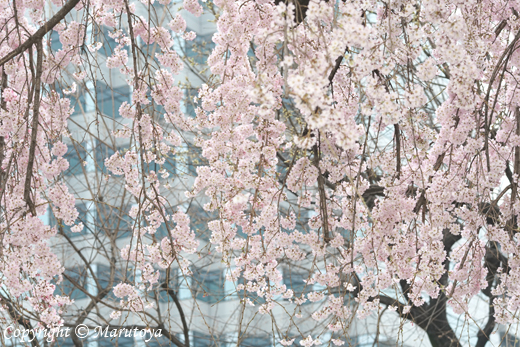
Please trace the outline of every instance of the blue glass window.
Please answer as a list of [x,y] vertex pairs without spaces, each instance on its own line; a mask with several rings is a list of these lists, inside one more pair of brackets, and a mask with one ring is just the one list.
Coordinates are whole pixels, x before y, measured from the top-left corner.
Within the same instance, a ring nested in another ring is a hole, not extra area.
[[[172,342],[167,338],[168,337],[162,336],[160,337],[154,337],[149,341],[144,344],[148,347],[160,347],[173,346],[177,346]],[[180,334],[176,334],[177,338],[180,338],[182,342],[183,335],[181,338]]]
[[117,338],[106,338],[104,337],[98,338],[98,347],[114,347],[112,346],[119,347],[134,347],[135,345],[134,338],[132,337],[121,336]]
[[200,147],[190,146],[188,148],[188,174],[192,176],[197,176],[196,168],[199,166],[205,165],[204,162],[205,161],[203,157],[202,156],[202,150]]
[[[218,219],[218,213],[216,210],[211,212],[205,211],[199,203],[194,201],[188,208],[186,213],[190,218],[190,226],[191,230],[195,232],[198,238],[200,238],[206,241],[209,241],[212,232],[208,229],[208,222]],[[165,223],[162,223],[160,227],[157,230],[155,234],[157,238],[161,239],[169,235]],[[172,209],[167,208],[165,213],[170,216],[175,213]],[[175,223],[169,220],[168,225],[171,231],[175,227]]]
[[161,170],[165,170],[172,176],[176,174],[176,161],[175,157],[172,156],[170,157],[165,158],[165,162],[161,165]]
[[152,101],[146,109],[145,107],[145,112],[149,113],[154,119],[160,119],[166,112],[164,106],[162,105],[157,104],[153,98]]
[[[376,335],[374,334],[365,334],[361,335],[355,336],[351,338],[351,344],[354,345],[361,347],[369,347],[373,346],[375,341],[376,341]],[[396,344],[395,342],[387,341],[380,341],[382,340],[381,336],[377,341],[377,345],[382,347],[386,347],[395,346]],[[513,345],[508,345],[511,346]]]
[[84,144],[76,143],[73,145],[68,145],[68,149],[66,154],[65,154],[64,158],[68,160],[69,164],[69,168],[63,173],[66,175],[75,176],[83,174],[84,164],[87,159],[87,155]]
[[[266,302],[264,297],[259,297],[257,293],[255,292],[250,292],[244,289],[245,290],[240,290],[238,293],[239,298],[244,298],[244,297],[249,299],[256,305],[264,304]],[[237,286],[238,284],[242,284],[245,286],[250,281],[241,276],[237,282]]]
[[240,347],[268,347],[272,346],[272,341],[270,337],[266,335],[267,336],[250,336],[243,339],[242,340],[240,344]]
[[123,206],[119,205],[112,206],[105,204],[99,204],[97,213],[96,214],[96,225],[99,232],[108,235],[120,237],[129,237],[133,231],[134,221],[129,215],[131,207],[129,203]]
[[86,231],[91,232],[95,230],[95,226],[87,222],[90,220],[94,220],[93,218],[89,218],[89,215],[92,214],[92,211],[89,211],[88,205],[91,203],[87,202],[80,202],[76,204],[76,208],[78,212],[78,218],[76,224],[80,222],[83,223],[84,227],[83,231],[79,233],[73,233],[71,230],[71,226],[64,225],[63,228],[65,234],[71,238],[77,236],[84,234]]
[[514,334],[509,333],[502,337],[500,346],[503,347],[520,347],[520,339],[515,336]]
[[287,173],[288,171],[288,166],[286,165],[290,165],[290,161],[288,164],[283,162],[280,158],[277,158],[278,160],[276,167],[276,172],[279,176],[278,177],[279,182],[281,183],[285,182]]
[[[58,81],[55,85],[55,90],[61,98],[66,98],[70,100],[70,107],[74,109],[73,114],[71,115],[80,114],[86,110],[86,103],[85,98],[89,96],[85,92],[83,88],[77,84],[76,91],[68,94],[63,93],[63,89],[70,90],[71,86],[69,85],[61,85]],[[61,43],[60,46],[61,48]]]
[[94,230],[95,226],[88,223],[89,218],[88,220],[87,216],[92,212],[89,212],[87,203],[83,202],[76,203],[76,208],[78,212],[78,218],[74,224],[78,224],[79,222],[83,223],[84,227],[83,231],[78,233],[73,233],[71,230],[72,226],[68,226],[61,220],[58,221],[55,217],[53,213],[50,213],[49,215],[50,227],[57,227],[58,233],[62,231],[67,237],[72,238],[83,235],[87,232],[91,232]]
[[191,229],[196,233],[197,237],[202,239],[206,241],[209,241],[212,232],[208,229],[208,222],[218,219],[218,213],[216,210],[209,212],[204,210],[202,206],[198,202],[194,201],[189,207],[187,213],[190,218]]
[[112,31],[111,29],[105,26],[101,26],[96,28],[97,34],[97,41],[102,43],[102,47],[99,51],[99,52],[107,57],[110,57],[114,51],[114,50],[118,45],[118,43],[111,37],[109,35]]
[[76,286],[77,285],[82,288],[86,288],[87,278],[87,268],[85,267],[76,266],[76,267],[65,269],[63,279],[61,283],[57,285],[54,294],[57,295],[65,295],[69,297],[74,300],[80,300],[88,297],[87,295]]
[[[295,226],[295,230],[297,230],[303,233],[306,233],[308,229],[308,223],[309,219],[308,214],[308,210],[304,209],[290,209],[280,208],[280,213],[281,217],[287,217],[291,216],[291,212],[294,213],[295,219],[296,217]],[[285,231],[289,231],[290,230],[282,229]]]
[[62,45],[59,39],[59,33],[56,31],[52,30],[50,34],[49,38],[51,41],[50,45],[53,52],[54,53],[61,49],[62,49]]
[[100,143],[96,146],[95,153],[95,162],[96,168],[105,174],[108,174],[109,172],[105,165],[105,160],[111,157],[115,152],[113,148],[104,144]]
[[237,235],[240,237],[247,240],[248,236],[247,234],[243,232],[243,230],[241,226],[236,226],[237,230]]
[[[75,345],[71,337],[58,337],[56,340],[55,346],[58,347],[74,347]],[[25,347],[25,344],[24,345]]]
[[[294,293],[294,298],[301,298],[305,294],[309,293],[313,290],[313,286],[305,283],[310,277],[308,272],[299,272],[292,269],[284,269],[283,274],[283,284],[285,284],[288,289],[292,289]],[[307,299],[306,303],[311,303]]]
[[195,347],[215,347],[220,346],[219,341],[217,336],[213,336],[199,332],[195,331],[193,333],[193,337],[192,346]]
[[127,276],[124,276],[123,273],[116,268],[115,271],[113,281],[111,284],[110,282],[111,266],[101,264],[97,264],[97,280],[99,284],[103,289],[110,288],[110,291],[104,299],[121,300],[115,296],[112,289],[116,285],[120,283],[133,283],[135,278],[135,271],[137,270],[131,268],[127,269]]
[[211,271],[207,271],[201,270],[200,272],[193,268],[193,273],[192,282],[191,286],[192,290],[196,292],[196,297],[198,300],[212,304],[219,302],[224,299],[225,295],[224,284],[223,272],[220,270]]
[[184,100],[186,108],[186,113],[189,117],[194,118],[196,117],[196,108],[200,106],[199,104],[194,101],[194,99],[198,94],[198,90],[196,89],[189,88],[184,90],[185,97]]
[[[185,45],[186,53],[186,57],[193,59],[195,63],[201,66],[205,66],[207,63],[207,58],[211,53],[215,46],[215,44],[212,40],[213,33],[209,33],[211,34],[203,35],[197,34],[196,38],[192,41],[186,41]],[[191,29],[188,28],[188,33]]]
[[[168,229],[169,228],[171,230],[175,227],[175,223],[171,221],[168,221],[168,228],[166,227],[166,226],[163,220],[163,222],[161,225],[157,230],[154,236],[160,240],[163,238],[168,236]],[[172,208],[166,208],[164,212],[166,216],[170,216],[175,213],[174,212]]]
[[162,178],[161,174],[162,170],[164,170],[168,173],[169,173],[168,179],[176,174],[176,160],[175,156],[171,155],[164,157],[165,160],[163,164],[158,164],[153,161],[149,164],[149,170],[153,170],[157,173],[159,178]]
[[112,87],[107,85],[102,81],[98,80],[95,87],[96,91],[96,98],[97,110],[103,115],[113,119],[120,117],[119,113],[119,109],[123,102],[130,102],[130,87],[127,85],[116,87]]

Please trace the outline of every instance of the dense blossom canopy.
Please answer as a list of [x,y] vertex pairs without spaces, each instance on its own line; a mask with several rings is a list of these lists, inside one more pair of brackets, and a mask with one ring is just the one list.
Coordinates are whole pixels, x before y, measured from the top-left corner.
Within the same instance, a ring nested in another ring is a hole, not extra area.
[[[470,300],[477,296],[488,299],[489,316],[473,342],[483,347],[497,323],[516,323],[520,306],[520,254],[517,219],[520,208],[518,182],[520,171],[520,109],[518,94],[520,66],[520,3],[509,0],[457,0],[331,1],[213,0],[217,29],[211,40],[216,44],[206,62],[212,77],[197,91],[195,119],[182,112],[184,94],[174,78],[185,67],[174,42],[195,40],[180,12],[159,23],[150,19],[153,0],[53,1],[12,0],[0,2],[0,58],[2,94],[0,115],[1,283],[12,299],[23,297],[44,326],[57,327],[63,324],[59,310],[71,300],[52,293],[64,268],[48,243],[58,232],[40,218],[49,208],[57,220],[79,232],[84,228],[62,174],[69,166],[64,139],[71,136],[66,123],[73,111],[69,95],[80,84],[95,77],[89,67],[89,55],[102,47],[89,36],[93,26],[107,26],[117,45],[104,64],[122,77],[132,89],[132,99],[115,112],[130,123],[113,135],[131,139],[133,146],[108,157],[105,164],[111,175],[124,177],[126,191],[138,202],[128,216],[145,221],[133,231],[136,240],[155,233],[166,222],[169,235],[150,242],[132,242],[122,249],[120,256],[134,264],[143,274],[134,284],[119,283],[112,292],[122,301],[117,310],[140,312],[149,309],[143,292],[158,284],[158,268],[180,267],[186,276],[191,276],[189,254],[198,253],[201,241],[185,212],[170,208],[161,174],[146,167],[177,151],[191,133],[204,161],[185,196],[207,198],[204,208],[217,216],[209,224],[212,245],[229,270],[227,279],[261,300],[255,307],[260,314],[271,314],[275,307],[323,301],[311,318],[324,323],[333,343],[341,346],[352,317],[364,318],[386,306],[425,329],[433,345],[460,344],[446,317],[446,309],[461,315],[468,312]],[[309,271],[306,285],[319,284],[323,289],[296,296],[283,280],[283,263],[303,264]],[[206,9],[197,0],[184,0],[183,9],[198,17]],[[52,30],[58,33],[62,48],[54,51],[49,38]],[[55,82],[66,80],[71,89],[56,91]],[[315,336],[300,340],[303,347],[318,343]],[[153,104],[162,108],[159,116],[149,113]],[[287,319],[296,320],[298,311],[286,311]],[[281,344],[291,345],[291,336],[282,336]],[[311,218],[302,222],[303,211],[310,211]],[[142,48],[157,43],[155,53]],[[356,301],[355,310],[347,297]],[[159,0],[165,7],[171,0]]]

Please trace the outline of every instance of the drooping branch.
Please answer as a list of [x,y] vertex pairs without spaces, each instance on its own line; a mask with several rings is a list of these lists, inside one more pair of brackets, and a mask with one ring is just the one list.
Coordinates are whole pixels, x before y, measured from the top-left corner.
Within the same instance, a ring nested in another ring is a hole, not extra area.
[[[509,59],[511,58],[512,54],[515,50],[514,48],[520,38],[520,31],[518,31],[511,43],[507,46],[502,55],[498,61],[493,72],[491,76],[486,95],[485,100],[486,101],[481,104],[484,109],[484,133],[485,137],[484,142],[484,147],[486,159],[487,169],[488,173],[490,170],[489,141],[490,133],[490,127],[494,110],[498,99],[499,92]],[[491,114],[489,114],[490,97],[492,88],[499,71],[503,67],[502,74],[497,89],[496,96],[491,108]]]
[[[519,146],[515,146],[514,153],[514,172],[516,175],[520,175],[520,148]],[[519,136],[520,134],[520,108],[516,107],[514,112],[515,116],[516,128],[516,135]],[[515,201],[518,193],[518,183],[519,182],[515,181],[512,184],[512,193],[511,204],[514,204]],[[517,179],[518,181],[518,176]]]
[[42,43],[41,40],[36,42],[37,55],[36,72],[33,100],[33,115],[31,133],[31,137],[28,162],[25,181],[24,190],[24,199],[33,215],[35,216],[36,214],[34,203],[31,199],[30,195],[31,191],[31,179],[33,174],[33,170],[35,158],[37,138],[38,131],[39,115],[40,102],[41,80],[42,71],[43,51]]
[[184,340],[184,344],[173,335],[170,336],[175,339],[169,339],[179,347],[189,347],[190,345],[189,332],[189,328],[186,319],[184,311],[174,290],[169,287],[168,281],[165,281],[161,286],[161,290],[166,291],[171,298],[174,302],[179,313],[181,319],[183,330]]
[[318,187],[320,199],[320,215],[322,222],[323,234],[323,238],[325,242],[330,241],[331,237],[329,230],[329,226],[327,206],[327,201],[325,189],[324,178],[323,173],[320,167],[320,148],[319,150],[320,142],[320,136],[318,131],[318,143],[313,146],[314,158],[314,165],[318,171]]
[[[6,176],[2,168],[2,164],[5,158],[5,140],[4,136],[0,136],[0,188],[2,188],[3,184],[4,176]],[[1,87],[1,91],[6,90],[8,81],[7,75],[4,68],[3,70],[2,68]],[[5,99],[2,94],[0,97],[0,109],[4,111],[6,107],[6,103]],[[3,189],[1,189],[0,190],[0,201],[2,196],[1,194],[3,194]],[[0,124],[1,126],[2,122],[0,119]]]

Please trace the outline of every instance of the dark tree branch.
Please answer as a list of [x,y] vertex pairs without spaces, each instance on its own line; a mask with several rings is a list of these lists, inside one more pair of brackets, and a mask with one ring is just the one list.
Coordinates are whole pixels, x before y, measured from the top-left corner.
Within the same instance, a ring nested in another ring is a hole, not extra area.
[[320,136],[318,130],[318,137],[317,144],[313,146],[314,158],[314,165],[318,171],[318,187],[320,199],[320,215],[322,222],[323,233],[323,237],[325,242],[329,242],[331,239],[328,222],[328,216],[326,194],[325,189],[325,185],[323,173],[320,167],[320,148],[319,150],[320,142]]
[[501,264],[501,254],[497,246],[496,242],[490,242],[486,248],[485,259],[485,265],[488,271],[486,276],[486,280],[488,284],[488,287],[481,291],[489,298],[488,320],[484,328],[479,330],[477,337],[478,339],[475,347],[484,347],[489,340],[490,335],[496,325],[494,314],[495,313],[493,303],[494,297],[491,292],[497,271]]
[[30,197],[31,189],[31,179],[33,174],[33,170],[35,158],[37,137],[38,130],[40,101],[41,79],[43,55],[43,49],[41,40],[36,42],[37,56],[35,84],[35,91],[33,97],[33,115],[31,133],[31,139],[29,153],[24,190],[24,199],[28,205],[30,210],[34,216],[36,216],[36,212],[34,204]]
[[179,347],[190,347],[189,333],[188,324],[187,324],[185,315],[181,305],[176,294],[174,290],[170,288],[167,281],[161,284],[161,289],[167,292],[174,302],[180,315],[181,320],[183,328],[184,340],[184,344],[173,335],[170,335],[175,339],[168,338]]
[[[520,174],[520,150],[519,146],[515,146],[514,163],[514,173],[518,175]],[[519,136],[520,134],[520,108],[516,106],[515,110],[516,130],[516,135]],[[512,191],[511,204],[514,204],[515,201],[518,193],[518,183],[517,181],[513,183],[512,184]]]
[[348,50],[348,46],[345,51],[345,53],[337,58],[336,57],[335,64],[335,65],[331,71],[328,77],[328,79],[331,86],[332,84],[332,82],[335,76],[341,65],[343,58],[344,54],[348,53],[347,52]]
[[489,310],[488,317],[488,321],[485,326],[484,329],[479,330],[478,334],[477,335],[478,338],[475,347],[485,347],[486,344],[489,340],[490,335],[492,332],[495,326],[494,307],[492,303],[492,298],[490,298]]
[[[491,76],[489,84],[485,98],[481,106],[485,109],[484,112],[484,122],[485,142],[484,147],[486,158],[487,170],[490,171],[489,145],[489,141],[490,125],[497,100],[498,95],[498,91],[500,88],[503,77],[507,67],[507,64],[512,54],[515,50],[514,48],[516,44],[520,38],[520,31],[518,31],[513,40],[504,51],[497,64]],[[504,64],[502,75],[499,82],[498,88],[494,102],[491,108],[491,114],[489,115],[490,94],[499,71],[502,67],[502,64]]]
[[[447,297],[442,291],[437,299],[432,299],[429,304],[425,304],[419,307],[413,306],[409,301],[409,296],[410,286],[404,279],[399,282],[406,304],[397,299],[381,294],[371,298],[369,300],[379,299],[381,304],[396,307],[396,311],[400,317],[416,323],[421,328],[426,332],[433,347],[442,347],[446,346],[453,347],[461,346],[459,340],[448,322],[446,309],[447,305]],[[444,247],[448,255],[456,242],[460,240],[461,236],[452,234],[448,229],[443,229],[443,239]],[[351,280],[356,288],[350,295],[357,296],[363,289],[360,280],[355,272]],[[449,262],[444,263],[446,271],[440,281],[442,284],[446,284],[448,279],[447,272],[449,268]],[[405,313],[404,309],[407,304],[412,307]]]

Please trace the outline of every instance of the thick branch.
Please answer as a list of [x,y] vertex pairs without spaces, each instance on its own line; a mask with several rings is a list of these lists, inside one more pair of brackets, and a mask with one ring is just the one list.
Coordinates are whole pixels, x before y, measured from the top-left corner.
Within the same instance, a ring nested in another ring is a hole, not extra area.
[[171,298],[174,302],[180,315],[181,320],[183,328],[184,340],[184,344],[173,335],[170,335],[175,339],[169,339],[179,347],[189,347],[190,345],[188,325],[187,324],[185,315],[181,305],[175,292],[175,291],[168,286],[168,282],[164,282],[161,286],[162,290],[166,291]]
[[478,338],[476,347],[484,347],[489,340],[490,335],[495,327],[494,307],[493,304],[494,297],[491,292],[497,271],[501,264],[501,254],[497,246],[496,242],[490,242],[486,248],[485,261],[485,265],[488,271],[486,276],[486,280],[489,286],[481,291],[489,298],[488,320],[484,328],[480,330],[477,335]]
[[479,331],[477,335],[478,337],[477,343],[476,343],[475,347],[484,347],[489,340],[490,335],[492,332],[495,326],[494,307],[492,303],[492,298],[489,298],[490,301],[488,317],[488,321],[484,329],[480,330]]
[[448,322],[446,312],[446,299],[444,295],[443,300],[436,305],[429,305],[421,307],[412,307],[412,309],[406,313],[404,312],[405,305],[395,299],[385,295],[377,296],[381,304],[396,307],[396,311],[402,319],[404,318],[414,322],[427,333],[429,340],[433,347],[457,347],[461,345],[455,333]]

